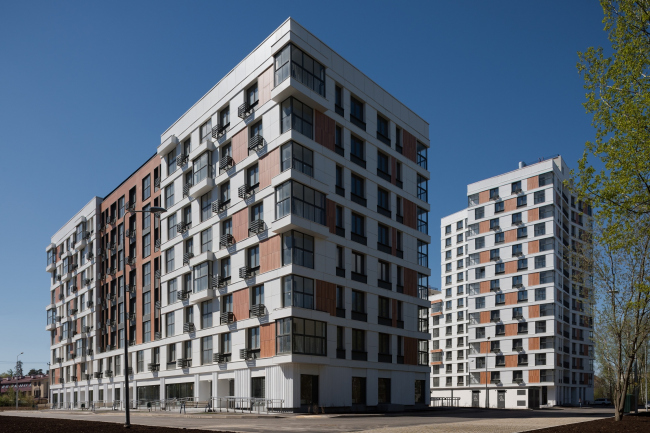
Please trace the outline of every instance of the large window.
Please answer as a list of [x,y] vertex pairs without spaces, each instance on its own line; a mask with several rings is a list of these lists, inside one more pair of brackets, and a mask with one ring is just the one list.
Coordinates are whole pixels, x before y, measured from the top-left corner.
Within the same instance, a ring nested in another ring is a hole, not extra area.
[[173,183],[165,187],[165,206],[167,209],[171,208],[174,204],[174,185]]
[[177,153],[175,148],[168,153],[167,158],[167,162],[168,166],[167,167],[168,175],[176,171],[177,167]]
[[201,232],[201,253],[212,250],[212,229],[211,227]]
[[170,337],[175,335],[175,314],[176,313],[172,312],[166,314],[166,337]]
[[196,185],[197,184],[211,175],[210,152],[205,152],[193,161],[193,184]]
[[417,240],[417,250],[418,264],[421,266],[428,267],[428,243],[421,241],[422,240]]
[[281,133],[287,132],[289,130],[293,129],[309,138],[313,138],[313,109],[294,98],[290,97],[281,104]]
[[213,305],[212,301],[206,301],[201,303],[201,328],[203,329],[208,328],[213,326]]
[[291,43],[282,49],[279,53],[275,55],[275,68],[274,85],[276,86],[289,77],[289,74],[308,88],[325,97],[325,67]]
[[151,195],[151,180],[150,175],[148,175],[143,179],[142,184],[143,195],[142,199],[143,201],[148,199]]
[[298,170],[311,177],[313,177],[313,151],[294,142],[290,142],[283,145],[281,151],[281,172],[291,168]]
[[427,185],[428,179],[418,174],[417,177],[417,197],[423,201],[427,201],[428,199],[428,190]]
[[363,123],[364,121],[364,103],[352,96],[350,98],[350,113],[351,121],[355,121]]
[[427,169],[427,147],[422,144],[423,143],[418,142],[417,147],[417,164],[422,167],[426,169]]
[[201,364],[211,364],[213,357],[213,347],[212,336],[201,337]]
[[320,192],[294,181],[288,181],[276,187],[276,218],[279,219],[291,213],[317,223],[324,225],[326,224],[326,202],[325,195]]
[[292,306],[310,309],[314,309],[314,280],[312,279],[294,275],[290,275],[283,278],[283,307],[287,307]]
[[417,209],[417,230],[423,233],[428,234],[428,214],[426,210],[419,207]]
[[296,353],[325,356],[327,354],[326,347],[326,332],[327,324],[324,322],[298,318],[279,319],[276,323],[276,347],[277,353]]
[[360,162],[365,163],[364,150],[364,142],[360,139],[353,135],[351,137],[351,160],[356,163]]
[[174,279],[168,281],[168,304],[171,304],[177,301],[177,281],[174,277]]
[[291,264],[303,266],[309,268],[314,268],[314,238],[310,236],[294,230],[282,235],[283,261],[283,265]]
[[195,293],[203,291],[207,289],[209,284],[209,262],[205,262],[193,267],[194,277],[194,291]]
[[208,121],[201,125],[200,128],[200,142],[202,143],[211,136],[212,125],[211,124],[211,120],[208,120]]
[[173,272],[175,269],[175,258],[174,245],[167,250],[165,251],[166,265],[165,272],[168,273]]
[[169,216],[167,220],[168,226],[168,239],[173,239],[177,234],[177,217],[176,213],[173,213],[173,214]]

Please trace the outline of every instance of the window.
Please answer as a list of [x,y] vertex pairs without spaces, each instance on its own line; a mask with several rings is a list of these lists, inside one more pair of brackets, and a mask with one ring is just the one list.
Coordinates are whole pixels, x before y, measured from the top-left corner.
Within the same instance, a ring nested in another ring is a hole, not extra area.
[[231,354],[232,347],[231,342],[231,334],[229,333],[223,333],[220,337],[220,349],[221,353],[227,355]]
[[496,202],[495,205],[494,214],[502,212],[505,210],[504,202],[502,201],[498,202]]
[[546,267],[546,256],[539,256],[535,257],[535,269],[538,269]]
[[535,322],[535,333],[545,333],[546,331],[546,321],[539,321]]
[[489,221],[490,227],[491,230],[495,230],[499,228],[500,226],[499,222],[499,218],[494,218]]
[[386,404],[391,402],[391,378],[378,378],[378,404]]
[[342,156],[344,156],[344,151],[343,138],[342,129],[338,124],[335,128],[335,151]]
[[554,272],[552,271],[542,271],[544,272],[540,272],[540,284],[546,284],[553,283],[554,281]]
[[250,107],[253,107],[257,105],[259,101],[259,97],[258,84],[257,82],[250,87],[246,90],[246,101]]
[[377,114],[377,138],[386,144],[390,145],[391,143],[389,135],[389,125],[388,120],[381,116],[382,115]]
[[171,304],[177,301],[177,279],[173,279],[168,281],[168,304]]
[[541,365],[546,365],[546,353],[538,353],[540,354],[535,354],[535,364],[536,366]]
[[176,213],[173,213],[173,214],[169,216],[167,220],[168,230],[168,239],[173,239],[177,234],[177,217]]
[[219,116],[220,124],[221,128],[225,130],[229,125],[230,127],[230,113],[229,106],[228,104],[225,108],[220,111]]
[[142,184],[142,199],[143,201],[148,199],[151,195],[151,180],[150,175],[148,175],[143,179]]
[[485,267],[475,268],[475,279],[478,279],[485,278]]
[[283,307],[291,306],[312,309],[314,308],[314,280],[296,275],[290,275],[283,278]]
[[350,157],[351,161],[356,163],[361,166],[365,168],[364,147],[364,142],[360,139],[353,135],[351,137],[351,146]]
[[513,287],[518,287],[522,285],[523,283],[523,278],[520,274],[520,276],[513,276],[512,279],[512,283]]
[[490,250],[490,260],[498,260],[500,257],[500,250],[498,248]]
[[143,289],[146,288],[150,287],[151,279],[151,262],[149,262],[144,264],[142,268],[143,272]]
[[419,207],[417,209],[417,230],[423,233],[428,234],[428,215],[427,211]]
[[314,237],[293,230],[282,235],[283,261],[283,265],[292,264],[314,269]]
[[378,261],[379,267],[379,280],[390,283],[391,279],[390,278],[390,264],[387,262],[382,261]]
[[279,219],[291,213],[317,223],[324,225],[326,224],[326,204],[325,195],[320,192],[294,181],[288,181],[276,187],[276,218]]
[[481,249],[485,247],[485,237],[477,237],[479,238],[475,238],[475,249]]
[[539,219],[543,219],[554,216],[554,213],[553,204],[545,206],[539,207]]
[[276,320],[276,347],[278,353],[298,353],[324,356],[327,354],[326,347],[326,323],[324,322],[298,318],[288,318]]
[[428,196],[427,185],[428,179],[418,174],[417,177],[417,195],[418,199],[420,199],[424,201],[428,201]]
[[427,147],[422,144],[423,143],[418,142],[417,145],[417,164],[421,167],[425,169],[427,169]]
[[193,170],[193,185],[196,185],[203,180],[211,176],[210,152],[205,152],[194,160],[192,164]]
[[247,172],[246,183],[249,188],[254,189],[259,187],[259,167],[256,163],[255,165],[247,169]]
[[505,294],[499,293],[498,292],[495,296],[495,304],[504,304],[505,302]]
[[502,243],[505,241],[505,234],[502,232],[497,232],[499,233],[495,233],[495,244]]
[[518,271],[523,270],[528,268],[527,258],[519,258],[517,262],[517,269]]
[[522,214],[523,213],[520,212],[512,214],[512,221],[511,221],[513,225],[520,224],[522,223]]
[[325,97],[325,68],[321,64],[292,44],[288,44],[276,55],[274,63],[275,67],[274,84],[276,86],[285,80],[289,75],[300,82],[308,88]]
[[391,181],[390,177],[389,158],[386,154],[378,151],[377,154],[377,167],[378,175],[386,180],[390,182]]
[[534,193],[534,204],[537,204],[545,202],[545,190],[541,190]]
[[204,262],[200,264],[193,267],[194,281],[194,285],[193,289],[194,293],[201,292],[208,289],[209,283],[209,272],[210,262]]
[[390,234],[389,227],[386,226],[381,224],[378,224],[378,243],[379,243],[386,247],[390,247],[390,242],[389,238]]
[[516,181],[511,184],[511,193],[514,194],[518,193],[518,192],[522,191],[522,186],[521,181]]
[[147,342],[151,341],[151,321],[145,321],[143,324],[143,342]]
[[548,185],[553,185],[553,174],[554,173],[550,172],[538,176],[538,183],[540,187]]
[[175,314],[176,313],[172,312],[166,314],[166,336],[169,337],[175,335]]
[[527,236],[527,227],[521,227],[517,229],[517,238],[519,239],[528,237]]
[[539,288],[535,289],[535,301],[547,300],[546,299],[546,288]]
[[174,246],[173,246],[169,248],[171,249],[166,250],[165,253],[165,261],[166,265],[165,272],[168,273],[173,272],[175,269],[175,261]]
[[364,115],[364,104],[353,96],[350,96],[350,121],[354,123],[361,128],[365,130]]
[[281,133],[293,129],[309,138],[313,138],[313,110],[308,106],[304,104],[292,97],[290,97],[283,102],[281,106]]
[[421,266],[428,267],[428,243],[424,242],[420,240],[417,240],[417,242],[418,264]]
[[345,196],[344,189],[344,175],[343,168],[337,164],[336,169],[336,180],[335,178],[337,194],[343,196]]
[[224,205],[230,202],[230,182],[226,182],[220,186],[220,199]]
[[528,332],[528,323],[526,322],[521,322],[519,323],[518,324],[518,334],[527,334]]
[[351,187],[352,195],[360,198],[364,198],[365,196],[364,179],[352,173],[351,178]]
[[484,218],[484,207],[479,207],[481,208],[477,208],[474,210],[475,214],[475,218],[476,220]]
[[365,257],[363,254],[352,251],[353,267],[353,272],[360,275],[365,275]]
[[341,113],[338,113],[342,115],[343,103],[342,101],[343,97],[343,90],[340,86],[336,85],[335,86],[335,104],[338,109],[337,112],[341,111]]
[[554,249],[554,239],[552,238],[546,238],[548,239],[543,239],[539,241],[539,250],[542,251],[549,251]]
[[144,352],[145,351],[141,350],[136,352],[136,358],[137,372],[144,372]]
[[247,249],[247,264],[249,268],[250,272],[256,274],[259,270],[260,265],[259,262],[259,245],[256,245]]
[[230,268],[230,257],[226,257],[222,259],[221,258],[220,267],[220,277],[225,280],[229,280],[231,275]]
[[201,234],[201,253],[207,252],[212,250],[212,228],[208,228],[208,229],[202,231]]
[[517,207],[527,206],[527,196],[525,195],[521,196],[518,196],[517,199]]
[[491,200],[493,200],[499,198],[499,188],[497,187],[489,190],[489,196]]
[[546,224],[544,223],[534,224],[534,236],[541,236],[546,234],[545,227],[546,229]]
[[168,210],[169,209],[174,205],[174,185],[173,183],[165,187],[165,206]]
[[[290,142],[283,145],[281,149],[281,172],[291,168],[295,169],[311,177],[314,177],[313,168],[313,151],[294,142]],[[337,183],[338,181],[338,172],[339,168],[337,165]]]
[[475,308],[479,309],[481,308],[485,308],[485,297],[478,297],[476,298],[475,299]]
[[351,215],[351,221],[352,225],[351,228],[351,232],[356,235],[361,237],[365,237],[365,218],[359,214],[353,213]]
[[495,274],[500,274],[505,272],[505,264],[503,263],[497,263],[495,266]]
[[445,228],[445,233],[446,235],[451,234],[452,230],[452,229],[451,225],[447,225]]
[[213,361],[213,347],[212,336],[201,337],[201,363],[205,365],[206,364],[211,364]]
[[177,167],[177,158],[176,149],[173,149],[168,153],[167,158],[167,167],[168,175],[176,171]]

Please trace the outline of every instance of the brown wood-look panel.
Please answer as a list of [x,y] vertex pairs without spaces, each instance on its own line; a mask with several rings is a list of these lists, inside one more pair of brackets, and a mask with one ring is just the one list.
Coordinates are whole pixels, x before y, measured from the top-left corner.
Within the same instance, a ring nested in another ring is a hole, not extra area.
[[[80,381],[82,380],[81,375],[81,365],[82,364],[78,363],[76,365],[76,375],[78,380]],[[120,373],[116,371],[115,374],[120,374]]]
[[232,148],[233,159],[236,165],[248,157],[248,128],[245,128],[234,136],[233,137],[231,142]]
[[527,190],[530,190],[535,189],[539,187],[539,176],[534,176],[527,179]]
[[537,240],[532,241],[528,242],[528,254],[531,254],[539,252],[539,241]]
[[484,251],[479,253],[480,263],[486,263],[490,261],[490,252],[488,251]]
[[528,317],[531,318],[536,318],[540,317],[540,309],[539,305],[532,305],[528,307]]
[[488,384],[488,373],[484,371],[480,372],[480,384]]
[[54,290],[54,298],[55,304],[59,302],[59,296],[60,290],[58,285]]
[[336,314],[336,286],[334,283],[318,280],[316,280],[316,302],[315,309],[320,311],[327,312],[334,317]]
[[529,274],[528,275],[528,286],[540,285],[540,273],[531,273]]
[[517,304],[517,292],[513,292],[509,293],[506,293],[505,296],[505,304],[508,305],[512,305]]
[[532,337],[528,339],[528,350],[539,350],[540,348],[540,338],[538,337]]
[[480,353],[482,353],[486,354],[490,352],[490,348],[488,340],[483,342],[480,342]]
[[509,230],[504,232],[504,239],[505,243],[513,242],[517,241],[517,230],[515,229],[511,230]]
[[390,155],[391,179],[391,183],[394,185],[396,185],[397,180],[396,175],[396,167],[397,161],[395,157],[391,156]]
[[489,323],[490,321],[490,312],[488,311],[483,311],[481,312],[480,313],[480,323]]
[[275,321],[270,323],[260,325],[260,357],[265,358],[275,356]]
[[259,178],[260,184],[259,189],[261,190],[271,185],[272,183],[272,178],[276,176],[280,173],[280,148],[276,148],[262,157],[259,161]]
[[505,327],[505,335],[508,336],[513,336],[517,335],[518,331],[518,325],[516,324],[506,324]]
[[504,200],[505,212],[509,212],[513,211],[517,209],[517,202],[516,204],[517,199],[515,198]]
[[479,283],[480,293],[489,293],[490,291],[490,282],[488,281],[482,281]]
[[397,310],[397,300],[395,299],[391,299],[391,319],[392,325],[393,327],[397,327],[397,315],[398,317]]
[[529,370],[528,373],[528,383],[540,383],[540,370]]
[[479,204],[483,204],[488,202],[489,200],[489,191],[483,191],[479,193]]
[[505,262],[505,274],[517,273],[517,261],[508,261],[510,262]]
[[417,219],[416,204],[404,198],[402,201],[403,202],[404,220],[404,224],[409,227],[415,229],[417,228]]
[[269,271],[277,269],[281,267],[281,235],[277,235],[272,237],[265,239],[260,242],[260,273],[262,274]]
[[273,66],[271,66],[261,74],[258,78],[258,91],[259,99],[258,106],[262,107],[261,106],[265,103],[271,99],[271,91],[274,79],[274,75]]
[[328,116],[318,110],[315,110],[315,134],[314,141],[315,141],[331,151],[335,151],[335,121]]
[[416,338],[408,337],[404,337],[403,341],[404,347],[404,364],[411,365],[417,365],[418,347],[418,341]]
[[508,368],[517,367],[518,361],[517,363],[517,359],[518,355],[505,355],[505,367]]
[[396,250],[397,242],[397,229],[394,227],[392,227],[392,245],[391,243],[392,249],[392,255],[395,256],[397,255],[397,248]]
[[487,220],[483,221],[482,220],[479,224],[479,233],[484,233],[489,232],[490,228],[489,227],[489,221]]
[[527,221],[530,222],[539,220],[539,208],[532,208],[534,209],[529,209],[527,212]]
[[411,296],[416,297],[418,296],[417,289],[417,271],[407,268],[403,268],[404,278],[404,294]]
[[237,321],[247,319],[249,318],[249,290],[250,289],[246,288],[232,293],[233,299],[233,310],[234,320]]
[[248,231],[249,219],[248,208],[245,208],[233,214],[232,220],[233,234],[236,242],[240,242],[249,237]]
[[414,162],[416,162],[417,146],[417,141],[415,136],[411,134],[405,129],[403,129],[403,155]]
[[336,204],[333,200],[326,199],[326,220],[330,233],[335,234],[336,232],[336,217],[335,208]]

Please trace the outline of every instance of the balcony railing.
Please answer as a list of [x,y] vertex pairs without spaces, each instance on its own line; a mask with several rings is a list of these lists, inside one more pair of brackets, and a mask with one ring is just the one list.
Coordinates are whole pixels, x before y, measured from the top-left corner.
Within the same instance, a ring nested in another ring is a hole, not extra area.
[[252,317],[260,317],[266,315],[266,309],[264,304],[256,304],[251,307],[250,313]]
[[149,363],[148,366],[148,370],[151,372],[155,372],[159,371],[160,365],[159,363]]
[[258,151],[264,147],[264,140],[262,136],[258,134],[257,134],[249,138],[248,150],[250,151],[252,150],[257,152]]
[[182,153],[178,155],[177,158],[176,163],[177,161],[177,167],[181,167],[187,163],[189,159],[189,155],[187,154]]
[[234,316],[233,312],[222,312],[220,316],[220,324],[229,324],[234,322]]
[[216,139],[217,139],[223,136],[227,130],[227,126],[225,125],[218,124],[212,128],[212,137]]
[[190,264],[190,260],[194,257],[194,253],[192,252],[188,252],[183,254],[183,266],[189,265]]
[[196,331],[196,329],[194,323],[190,322],[186,323],[184,323],[183,328],[183,332],[186,333],[192,333]]
[[238,197],[244,199],[248,198],[253,195],[254,191],[254,189],[249,186],[250,185],[245,184],[238,188]]
[[249,233],[259,234],[265,231],[265,224],[263,220],[259,219],[252,221],[249,224]]
[[234,165],[234,161],[232,157],[228,155],[221,157],[219,164],[219,167],[220,171],[225,171],[233,167]]
[[251,268],[247,266],[246,266],[239,268],[239,274],[240,278],[244,279],[248,279],[252,277],[253,275]]
[[226,203],[221,200],[216,200],[212,202],[212,212],[216,214],[223,212],[227,207],[227,203]]
[[184,184],[183,187],[183,197],[185,197],[189,196],[190,189],[191,189],[193,185],[193,181],[191,180]]
[[254,110],[252,106],[246,101],[238,107],[238,117],[245,119],[250,116],[253,112]]
[[226,247],[231,246],[235,244],[235,238],[230,234],[225,234],[221,236],[220,241],[220,247]]

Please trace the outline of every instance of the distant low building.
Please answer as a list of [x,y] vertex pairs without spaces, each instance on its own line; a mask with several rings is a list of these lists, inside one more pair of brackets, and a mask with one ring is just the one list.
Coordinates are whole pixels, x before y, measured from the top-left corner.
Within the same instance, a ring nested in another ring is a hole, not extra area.
[[17,387],[20,397],[27,397],[31,396],[35,398],[47,398],[49,390],[49,375],[33,375],[31,376],[23,376],[7,378],[0,378],[0,395],[4,395]]

